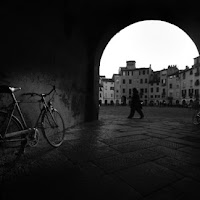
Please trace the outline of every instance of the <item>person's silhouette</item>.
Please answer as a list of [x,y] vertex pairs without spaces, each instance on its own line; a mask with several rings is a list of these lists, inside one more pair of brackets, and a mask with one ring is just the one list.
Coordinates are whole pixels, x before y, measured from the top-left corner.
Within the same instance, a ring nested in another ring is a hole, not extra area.
[[136,88],[133,88],[133,94],[131,99],[130,108],[131,108],[130,113],[128,117],[129,119],[133,117],[135,113],[136,110],[140,115],[140,118],[143,118],[144,116],[143,112],[142,111],[142,107],[138,91]]

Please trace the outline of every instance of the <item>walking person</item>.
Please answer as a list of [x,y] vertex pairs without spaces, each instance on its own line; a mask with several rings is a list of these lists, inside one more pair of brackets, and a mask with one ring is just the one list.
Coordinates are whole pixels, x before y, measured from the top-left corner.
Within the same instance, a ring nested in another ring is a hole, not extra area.
[[138,91],[136,88],[133,88],[133,94],[131,100],[130,109],[131,107],[130,113],[128,117],[130,120],[134,115],[136,110],[139,114],[140,116],[140,119],[144,118],[144,115],[142,111],[142,107]]

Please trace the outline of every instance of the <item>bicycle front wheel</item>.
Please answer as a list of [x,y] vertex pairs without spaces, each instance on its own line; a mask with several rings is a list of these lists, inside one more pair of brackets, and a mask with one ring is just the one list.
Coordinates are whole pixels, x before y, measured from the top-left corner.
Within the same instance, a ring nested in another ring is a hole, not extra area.
[[195,112],[193,116],[192,121],[194,125],[199,125],[200,123],[200,110],[199,110]]
[[[19,159],[21,155],[24,151],[25,145],[26,145],[26,141],[25,137],[21,136],[13,137],[8,139],[4,139],[4,136],[9,119],[9,116],[7,112],[1,111],[0,112],[0,134],[2,137],[0,140],[0,166],[2,166],[6,167],[12,165]],[[23,130],[23,127],[18,119],[14,116],[11,119],[7,132],[8,133]]]
[[57,110],[52,110],[51,112],[49,111],[45,112],[42,117],[42,131],[44,135],[44,136],[50,145],[54,147],[57,147],[61,145],[64,139],[65,133],[65,129],[64,122],[60,114]]

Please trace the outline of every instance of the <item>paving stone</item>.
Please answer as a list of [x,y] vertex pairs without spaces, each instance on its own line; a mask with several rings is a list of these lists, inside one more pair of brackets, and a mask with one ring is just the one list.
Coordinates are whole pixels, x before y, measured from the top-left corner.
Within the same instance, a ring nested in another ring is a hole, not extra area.
[[[86,182],[84,182],[84,190],[87,192],[89,199],[114,199],[118,200],[125,199],[131,199],[140,200],[142,199],[142,195],[140,194],[125,182],[116,177],[117,176],[104,175],[104,176],[96,178],[96,180],[91,182],[92,183]],[[87,178],[86,181],[88,181]],[[105,196],[106,193],[106,198]]]
[[177,143],[185,145],[194,147],[199,148],[200,148],[200,144],[195,142],[188,141],[180,138],[175,138],[169,137],[165,139],[176,143]]
[[149,162],[140,165],[116,172],[116,174],[135,189],[135,190],[144,195],[147,195],[172,183],[177,180],[179,180],[182,176],[177,173],[166,168],[151,162]]
[[200,181],[200,167],[191,165],[187,163],[186,162],[171,158],[172,157],[164,157],[154,161],[156,163],[166,167],[179,173],[183,175],[184,176],[190,177],[199,181]]
[[144,149],[133,152],[132,152],[121,154],[117,156],[110,157],[103,159],[99,159],[94,161],[95,164],[106,171],[108,173],[114,172],[124,168],[129,168],[127,167],[138,165],[145,162],[158,159],[159,158],[163,157],[163,155],[159,153],[151,151],[147,149]]
[[186,177],[182,179],[171,185],[176,189],[176,190],[181,192],[182,194],[183,192],[183,198],[181,199],[199,199],[200,197],[200,190],[199,192],[200,186],[200,182],[195,181],[189,178]]
[[157,144],[161,146],[164,146],[169,148],[176,149],[183,147],[184,147],[184,145],[176,143],[171,142],[164,139],[154,138],[150,139],[145,140],[156,144]]
[[167,156],[183,161],[188,163],[196,165],[200,165],[200,162],[199,157],[195,156],[195,157],[190,156],[186,153],[176,150],[171,149],[166,147],[161,146],[157,146],[155,147],[151,147],[150,150],[162,153]]
[[180,199],[178,198],[184,194],[182,193],[181,192],[176,190],[176,189],[169,186],[165,187],[157,191],[156,191],[144,198],[144,200],[175,200]]
[[123,153],[129,152],[136,151],[140,149],[144,149],[155,146],[155,144],[153,143],[142,140],[138,141],[137,141],[121,144],[115,145],[111,145],[113,146],[111,147]]
[[161,133],[156,133],[154,131],[150,132],[149,132],[145,134],[154,138],[166,138],[170,136],[159,134]]
[[187,146],[188,147],[185,147],[179,148],[179,151],[182,151],[189,154],[189,155],[196,156],[200,157],[200,150],[199,149]]
[[140,135],[126,136],[116,138],[112,138],[100,140],[103,142],[109,145],[113,145],[117,144],[126,143],[133,141],[142,140],[149,139],[150,137],[143,134],[138,134]]
[[187,141],[195,142],[196,143],[200,143],[200,138],[193,135],[194,136],[187,136],[180,138]]

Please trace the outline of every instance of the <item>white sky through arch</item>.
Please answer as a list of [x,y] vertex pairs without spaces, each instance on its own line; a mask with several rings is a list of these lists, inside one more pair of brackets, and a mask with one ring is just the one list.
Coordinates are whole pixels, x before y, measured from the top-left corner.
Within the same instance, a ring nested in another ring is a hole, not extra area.
[[183,69],[187,66],[192,67],[194,60],[199,54],[196,46],[189,36],[182,30],[178,27],[169,23],[161,21],[155,20],[148,20],[135,23],[123,29],[114,36],[107,45],[102,55],[100,63],[100,75],[104,75],[108,78],[111,78],[114,73],[118,73],[119,67],[125,67],[128,60],[135,60],[137,68],[145,67],[149,67],[150,63],[154,71],[163,69],[168,67],[168,65],[177,65],[178,69]]

